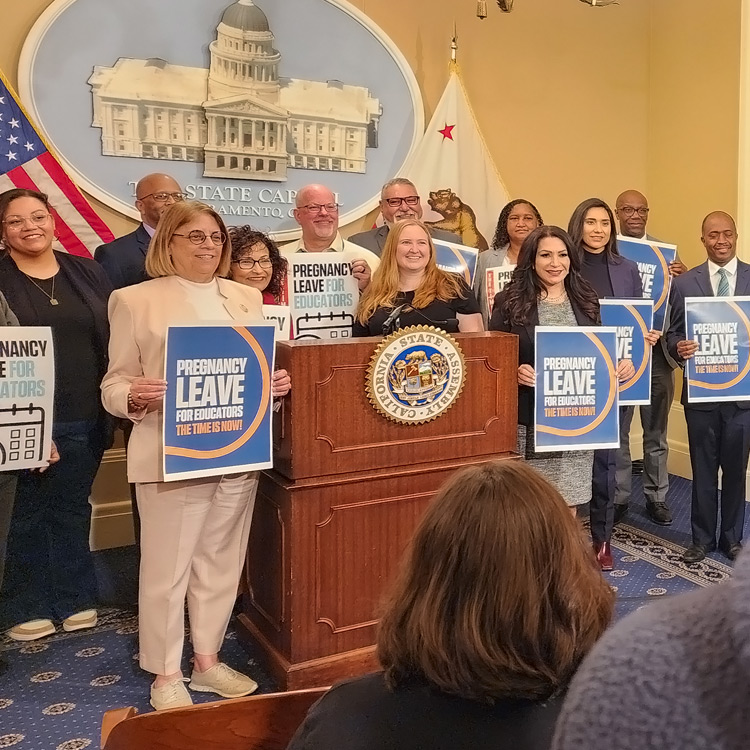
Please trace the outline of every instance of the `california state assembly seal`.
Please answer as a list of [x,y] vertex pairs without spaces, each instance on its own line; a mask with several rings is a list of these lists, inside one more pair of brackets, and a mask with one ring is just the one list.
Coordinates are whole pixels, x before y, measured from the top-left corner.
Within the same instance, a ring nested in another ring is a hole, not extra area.
[[390,420],[404,424],[421,424],[435,419],[447,411],[456,402],[465,384],[465,363],[463,353],[457,341],[443,330],[430,326],[419,325],[399,330],[383,339],[373,354],[366,376],[367,397],[375,409]]

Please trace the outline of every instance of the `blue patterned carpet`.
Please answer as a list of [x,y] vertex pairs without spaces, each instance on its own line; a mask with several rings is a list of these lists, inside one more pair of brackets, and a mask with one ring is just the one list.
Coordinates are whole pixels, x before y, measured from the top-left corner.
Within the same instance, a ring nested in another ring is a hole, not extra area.
[[[103,712],[115,707],[134,706],[141,712],[151,710],[147,700],[151,677],[139,669],[137,662],[137,623],[134,607],[137,579],[134,548],[123,548],[96,553],[102,600],[107,605],[100,610],[100,624],[93,630],[67,634],[61,632],[44,640],[22,645],[0,636],[0,658],[8,663],[0,678],[0,747],[22,750],[79,750],[99,747],[99,734]],[[684,566],[679,560],[680,553],[689,543],[690,482],[673,476],[668,500],[676,520],[671,528],[655,526],[646,516],[639,478],[634,477],[634,492],[627,518],[615,531],[613,542],[617,568],[606,575],[617,592],[617,613],[619,617],[663,596],[677,594],[726,579],[732,573],[727,559],[715,553],[698,565]],[[261,692],[273,692],[275,685],[257,661],[258,654],[249,654],[241,649],[230,629],[222,656],[233,667],[249,673],[259,682]],[[192,694],[196,703],[213,700],[209,694]],[[182,668],[189,674],[187,661]]]

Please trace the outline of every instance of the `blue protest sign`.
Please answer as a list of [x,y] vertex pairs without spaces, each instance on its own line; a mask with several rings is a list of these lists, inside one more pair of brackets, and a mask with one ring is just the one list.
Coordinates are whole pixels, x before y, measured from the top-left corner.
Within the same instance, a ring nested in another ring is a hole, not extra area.
[[535,331],[535,448],[537,452],[565,451],[619,447],[619,426],[616,329],[611,327],[538,327]]
[[669,273],[669,266],[677,257],[677,246],[649,240],[641,240],[617,236],[617,246],[620,254],[636,263],[642,280],[644,298],[654,300],[654,308],[653,329],[663,331],[668,302],[671,283],[671,277]]
[[442,269],[462,276],[470,288],[473,286],[477,263],[478,253],[477,249],[455,243],[433,239],[436,255],[436,264]]
[[635,369],[634,376],[619,385],[619,405],[628,405],[649,404],[651,396],[651,357],[652,347],[645,341],[645,336],[653,327],[653,300],[644,300],[602,299],[600,303],[602,325],[615,327],[617,332],[617,360],[631,360]]
[[166,481],[263,469],[272,467],[271,420],[271,382],[274,358],[275,325],[268,324],[248,326],[216,325],[194,326],[173,326],[168,329],[165,355],[167,390],[164,401],[164,477]]
[[713,298],[697,297],[685,299],[685,321],[687,338],[696,341],[699,347],[694,356],[686,360],[685,373],[687,384],[687,398],[689,403],[750,400],[750,297],[729,297]]

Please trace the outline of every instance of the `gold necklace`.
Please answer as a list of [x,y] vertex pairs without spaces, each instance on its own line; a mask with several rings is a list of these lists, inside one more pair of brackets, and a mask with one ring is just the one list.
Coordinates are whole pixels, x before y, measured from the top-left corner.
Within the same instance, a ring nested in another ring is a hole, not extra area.
[[24,274],[29,281],[47,297],[48,297],[51,305],[56,306],[60,303],[55,297],[54,293],[55,287],[55,282],[57,273],[53,275],[52,280],[51,293],[49,293],[35,281],[29,275],[24,273]]
[[565,289],[563,289],[562,293],[554,297],[547,295],[543,300],[553,304],[559,304],[567,297],[567,293]]

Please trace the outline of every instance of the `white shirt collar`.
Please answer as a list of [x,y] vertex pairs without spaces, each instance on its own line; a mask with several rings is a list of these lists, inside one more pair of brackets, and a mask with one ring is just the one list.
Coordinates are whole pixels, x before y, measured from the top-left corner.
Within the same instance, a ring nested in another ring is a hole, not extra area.
[[724,268],[728,276],[733,277],[736,275],[738,262],[736,256],[724,266],[719,266],[709,259],[708,262],[708,266],[709,272],[712,277],[717,274],[720,268]]
[[142,222],[142,224],[144,228],[150,237],[154,236],[156,230],[149,225],[144,222]]

